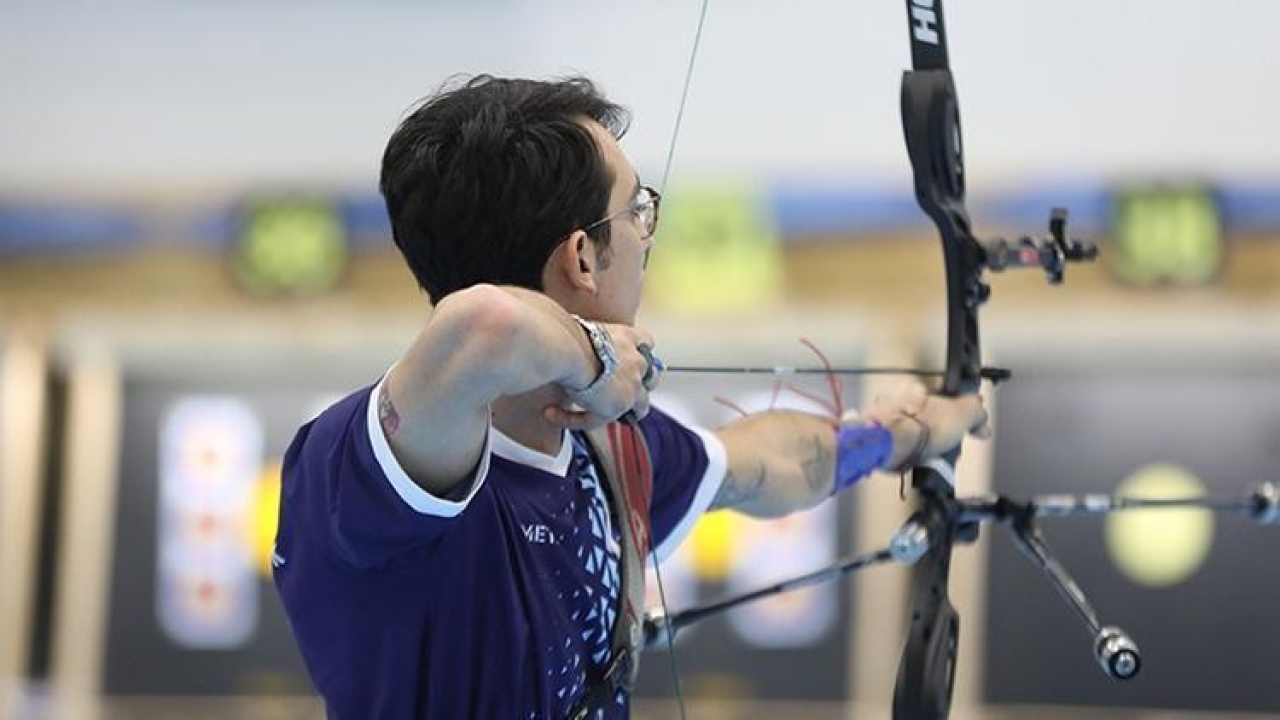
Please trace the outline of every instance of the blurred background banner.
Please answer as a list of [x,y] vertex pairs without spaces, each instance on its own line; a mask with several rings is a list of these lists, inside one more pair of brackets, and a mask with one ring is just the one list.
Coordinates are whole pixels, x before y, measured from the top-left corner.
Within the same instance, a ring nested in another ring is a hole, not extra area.
[[[296,428],[333,400],[379,378],[431,313],[393,247],[375,181],[385,140],[414,102],[458,74],[588,75],[636,115],[623,146],[650,185],[660,184],[700,5],[686,0],[614,5],[569,2],[203,3],[0,0],[0,678],[0,718],[321,718],[268,577],[281,455]],[[1071,234],[1099,242],[1103,258],[1052,289],[1031,275],[995,276],[983,324],[990,361],[1014,368],[1016,379],[987,399],[998,419],[996,440],[965,447],[961,492],[1244,492],[1279,468],[1280,237],[1280,6],[1270,0],[1031,3],[990,0],[948,7],[952,60],[963,105],[973,228],[985,239],[1045,233],[1050,207],[1068,207]],[[931,226],[915,205],[899,121],[898,82],[908,60],[901,2],[712,2],[664,202],[642,316],[669,365],[816,365],[800,338],[810,339],[836,364],[938,365],[944,327],[941,256]],[[1105,616],[1128,628],[1147,656],[1142,677],[1122,687],[1101,677],[1069,612],[996,528],[956,554],[951,590],[964,619],[954,717],[1214,717],[1228,713],[1280,714],[1273,623],[1280,535],[1242,520],[1194,515],[1045,523],[1044,532]],[[676,648],[697,717],[886,717],[903,637],[906,572],[881,567],[855,579],[751,607],[684,632]],[[814,512],[766,525],[723,513],[708,514],[663,572],[673,610],[883,545],[910,510],[887,475]],[[657,403],[690,422],[713,427],[736,416],[717,396],[747,409],[806,402],[772,376],[668,374]],[[665,656],[645,661],[636,717],[670,718],[673,689]],[[849,379],[840,397],[854,407],[896,381]],[[786,378],[806,394],[826,392],[822,379]]]

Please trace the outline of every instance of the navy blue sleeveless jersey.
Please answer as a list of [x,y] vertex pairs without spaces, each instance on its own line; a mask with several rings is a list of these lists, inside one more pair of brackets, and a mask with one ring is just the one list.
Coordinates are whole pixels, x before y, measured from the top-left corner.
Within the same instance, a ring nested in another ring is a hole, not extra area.
[[[306,666],[332,717],[340,720],[485,718],[558,720],[602,673],[608,655],[610,630],[620,603],[619,547],[601,484],[580,436],[566,432],[560,452],[554,457],[521,446],[491,427],[481,462],[464,496],[455,501],[434,496],[413,483],[394,458],[376,417],[376,385],[347,396],[300,429],[285,456],[279,527],[273,559],[275,581]],[[725,473],[724,448],[712,434],[688,428],[656,410],[640,423],[651,451],[653,467],[652,538],[659,559],[670,554],[712,502]],[[608,719],[628,716],[627,699],[620,696],[602,715]]]

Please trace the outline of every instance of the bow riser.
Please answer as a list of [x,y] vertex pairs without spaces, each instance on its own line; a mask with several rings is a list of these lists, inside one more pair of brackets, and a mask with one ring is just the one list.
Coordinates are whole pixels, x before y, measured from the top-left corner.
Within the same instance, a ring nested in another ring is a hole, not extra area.
[[[942,395],[976,394],[980,387],[981,363],[978,309],[989,293],[982,279],[986,251],[972,235],[965,205],[965,177],[959,106],[949,68],[941,0],[908,0],[907,7],[914,69],[902,75],[901,104],[904,135],[913,170],[916,201],[937,227],[942,245],[947,283],[947,346]],[[955,536],[954,468],[959,456],[958,448],[943,457],[945,475],[936,467],[918,467],[913,473],[913,486],[920,496],[920,507],[909,521],[927,531],[928,551],[913,565],[910,625],[898,673],[894,699],[894,718],[945,718],[950,712],[959,636],[959,617],[948,597],[950,559]]]

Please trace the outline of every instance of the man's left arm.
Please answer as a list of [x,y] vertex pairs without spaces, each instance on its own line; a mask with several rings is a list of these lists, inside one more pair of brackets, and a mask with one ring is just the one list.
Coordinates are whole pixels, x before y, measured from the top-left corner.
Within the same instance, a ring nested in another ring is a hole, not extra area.
[[[837,431],[830,419],[791,410],[773,410],[751,415],[715,431],[726,450],[726,475],[711,508],[732,508],[749,515],[765,518],[778,517],[816,505],[831,495],[836,483]],[[878,469],[898,469],[909,461],[917,463],[942,454],[959,445],[966,434],[985,434],[987,415],[978,396],[947,397],[931,396],[914,412],[895,411],[874,419],[889,433],[890,445]]]

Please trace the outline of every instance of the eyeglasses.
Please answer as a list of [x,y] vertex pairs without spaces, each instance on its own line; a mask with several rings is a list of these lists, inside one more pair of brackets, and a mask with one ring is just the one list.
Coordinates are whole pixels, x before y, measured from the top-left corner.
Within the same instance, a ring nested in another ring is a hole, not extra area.
[[659,192],[648,186],[642,186],[631,204],[627,207],[582,228],[584,233],[629,213],[633,215],[640,225],[642,233],[641,239],[648,239],[653,236],[658,222],[661,197]]

